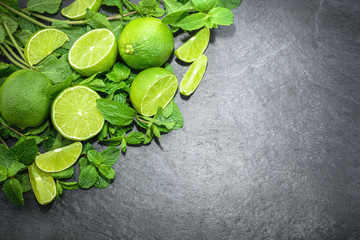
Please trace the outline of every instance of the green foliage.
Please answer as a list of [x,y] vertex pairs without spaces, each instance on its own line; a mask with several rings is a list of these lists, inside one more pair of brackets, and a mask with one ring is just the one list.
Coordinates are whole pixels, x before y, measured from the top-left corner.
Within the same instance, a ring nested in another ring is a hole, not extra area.
[[14,178],[9,178],[4,184],[2,189],[7,198],[13,203],[18,206],[22,206],[24,205],[23,192],[22,186],[18,180]]
[[87,9],[86,12],[86,23],[91,27],[95,29],[98,28],[106,28],[110,30],[112,30],[112,27],[110,23],[107,19],[105,15],[101,13],[92,11],[92,10]]
[[29,0],[27,3],[27,10],[36,12],[41,13],[48,13],[52,14],[56,13],[59,9],[61,4],[61,0]]
[[74,173],[74,168],[72,165],[71,167],[60,172],[51,173],[51,175],[54,177],[52,178],[59,179],[68,179],[72,177]]
[[239,7],[242,1],[243,0],[219,0],[219,4],[217,4],[221,7],[223,7],[231,10],[232,9]]

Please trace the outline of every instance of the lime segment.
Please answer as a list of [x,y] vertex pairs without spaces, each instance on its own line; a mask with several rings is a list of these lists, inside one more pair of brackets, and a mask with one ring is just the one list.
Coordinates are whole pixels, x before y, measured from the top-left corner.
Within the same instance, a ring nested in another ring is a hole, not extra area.
[[28,166],[29,177],[33,191],[37,200],[40,204],[45,205],[49,203],[55,199],[56,195],[56,185],[54,180],[50,173],[45,172],[41,170],[33,163],[32,165]]
[[202,55],[192,63],[187,71],[184,76],[180,84],[179,90],[182,95],[188,96],[192,94],[196,89],[200,83],[202,79],[206,69],[207,63],[207,59],[206,55]]
[[154,67],[142,71],[135,77],[131,86],[130,94],[130,98],[133,105],[137,112],[145,116],[150,116],[154,115],[157,111],[158,107],[164,108],[173,98],[176,92],[178,85],[177,79],[175,75],[169,71],[159,67]]
[[64,170],[68,168],[74,164],[77,160],[81,153],[82,149],[82,145],[79,141],[64,147],[53,150],[37,156],[35,161],[38,168],[46,172],[59,172]]
[[207,47],[209,42],[210,36],[210,30],[207,28],[203,28],[186,42],[177,49],[175,50],[175,54],[177,58],[185,62],[189,62],[190,63],[195,61],[202,54],[203,54]]
[[52,121],[55,127],[61,135],[68,139],[79,141],[90,139],[99,133],[104,124],[104,119],[98,111],[96,105],[96,100],[101,97],[96,92],[89,88],[84,86],[79,85],[72,87],[66,89],[57,96],[52,105],[51,114]]
[[84,19],[86,14],[86,10],[87,8],[93,11],[97,12],[99,9],[101,5],[102,0],[76,0],[76,1],[72,3],[68,6],[62,9],[61,14],[65,17],[69,19],[74,20]]
[[25,46],[24,53],[26,61],[32,66],[38,63],[58,48],[62,46],[65,42],[69,40],[68,36],[63,32],[59,30],[55,29],[43,29],[36,32],[33,36],[29,38]]

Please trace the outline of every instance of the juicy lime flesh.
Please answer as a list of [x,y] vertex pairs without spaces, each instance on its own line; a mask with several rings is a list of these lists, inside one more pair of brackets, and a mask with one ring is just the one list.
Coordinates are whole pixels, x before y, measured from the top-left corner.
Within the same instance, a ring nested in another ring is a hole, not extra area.
[[58,48],[62,46],[65,42],[69,40],[68,36],[63,32],[59,30],[55,29],[45,29],[37,32],[27,41],[24,52],[25,53],[25,57],[27,61],[30,65],[34,65],[38,63]]
[[33,165],[28,166],[29,176],[32,188],[36,198],[39,203],[43,205],[47,204],[54,200],[56,196],[56,185],[54,180],[50,173],[45,172],[41,170],[36,166],[34,161]]
[[37,156],[35,161],[38,168],[46,172],[59,172],[64,170],[72,166],[77,160],[81,153],[82,149],[82,145],[79,141],[64,147],[53,150]]
[[193,62],[185,74],[180,84],[179,90],[182,95],[188,96],[192,94],[196,89],[200,83],[202,79],[205,72],[207,63],[207,59],[206,55],[201,55],[200,57]]
[[87,8],[93,11],[98,11],[101,5],[101,0],[77,0],[65,8],[63,8],[61,12],[63,16],[73,20],[77,20],[85,18]]
[[96,105],[96,99],[101,98],[96,92],[85,86],[76,86],[65,89],[53,102],[51,115],[53,123],[56,129],[66,138],[79,141],[88,139],[99,133],[102,128],[104,123],[104,119],[98,111]]
[[97,29],[89,32],[85,34],[76,41],[70,50],[69,55],[69,62],[72,67],[81,74],[86,76],[90,76],[97,72],[104,71],[110,69],[116,60],[117,54],[117,44],[116,39],[114,35],[110,30],[106,29]]
[[209,42],[210,36],[210,30],[207,28],[203,28],[186,42],[177,49],[175,50],[175,54],[177,58],[185,62],[189,62],[190,63],[194,61],[203,54],[207,47]]
[[42,124],[49,118],[50,114],[51,100],[48,95],[48,90],[52,85],[47,76],[40,72],[32,70],[19,70],[10,75],[1,87],[0,90],[0,111],[2,115],[8,122],[21,128],[34,127],[40,126]]

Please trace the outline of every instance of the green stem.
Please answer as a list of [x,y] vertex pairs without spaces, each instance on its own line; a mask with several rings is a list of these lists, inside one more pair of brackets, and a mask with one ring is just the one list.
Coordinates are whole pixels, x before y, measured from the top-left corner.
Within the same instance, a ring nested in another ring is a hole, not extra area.
[[22,137],[24,137],[26,136],[15,129],[2,122],[0,122],[0,123],[10,130]]
[[35,70],[36,70],[38,69],[34,67],[29,65],[29,64],[22,59],[16,55],[16,54],[7,43],[4,42],[3,44],[6,48],[9,53],[14,57],[15,57],[15,59],[25,66],[29,68],[31,68]]
[[9,149],[9,148],[4,140],[0,137],[0,140],[4,146],[8,149]]
[[13,36],[6,23],[4,22],[3,21],[3,25],[11,41],[14,45],[20,55],[23,59],[24,61],[25,59],[25,57],[23,52],[21,51],[19,46]]
[[135,115],[135,119],[138,121],[145,123],[145,124],[149,124],[151,122],[149,122],[140,118],[142,117],[138,115]]
[[19,67],[23,69],[29,69],[29,68],[23,65],[18,62],[13,58],[11,56],[4,47],[0,44],[0,49],[11,62]]
[[49,26],[45,26],[47,25],[41,23],[34,19],[19,11],[0,1],[0,5],[12,12],[25,19],[29,21],[42,28],[49,28]]
[[[13,43],[12,42],[5,39],[4,42],[5,43],[12,47],[15,47]],[[25,50],[23,49],[25,48],[19,47],[22,52]]]

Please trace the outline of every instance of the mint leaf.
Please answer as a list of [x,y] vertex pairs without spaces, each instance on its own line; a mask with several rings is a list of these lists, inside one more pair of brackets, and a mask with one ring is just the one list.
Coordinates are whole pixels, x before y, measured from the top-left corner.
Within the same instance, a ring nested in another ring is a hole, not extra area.
[[112,28],[112,32],[113,32],[117,40],[119,37],[121,32],[125,26],[124,22],[122,21],[124,20],[113,20],[109,22],[111,23],[110,24]]
[[1,143],[0,145],[0,165],[3,166],[4,166],[8,172],[12,164],[16,163],[17,161],[16,155],[13,153],[3,145]]
[[73,81],[74,81],[79,78],[80,78],[80,75],[69,75],[71,76],[67,76],[66,80],[58,83],[59,84],[54,85],[48,89],[48,94],[50,98],[56,98],[57,95],[65,89],[69,87]]
[[218,1],[219,0],[192,0],[192,1],[194,5],[196,10],[202,12],[208,11],[212,9],[217,5]]
[[104,188],[108,187],[109,183],[110,185],[111,180],[105,177],[103,174],[99,173],[96,181],[94,185],[95,187],[100,188]]
[[80,170],[81,171],[83,171],[89,164],[90,166],[90,164],[87,158],[83,157],[81,157],[78,162]]
[[21,186],[22,186],[23,192],[26,192],[32,189],[32,188],[28,172],[26,171],[23,172],[16,175],[16,179],[20,182]]
[[111,180],[114,179],[115,175],[115,171],[111,168],[111,165],[101,164],[98,169],[100,173],[104,175],[107,178]]
[[74,168],[72,165],[71,167],[67,169],[60,172],[57,172],[51,173],[52,177],[56,179],[67,179],[72,177],[74,173]]
[[143,0],[138,3],[139,13],[143,15],[147,15],[149,14],[156,9],[157,5],[157,1],[155,0]]
[[23,206],[24,204],[23,194],[23,190],[21,185],[18,180],[14,178],[9,178],[4,184],[2,189],[7,198],[13,203],[18,206]]
[[97,108],[101,114],[104,118],[104,119],[113,124],[119,126],[125,126],[130,124],[133,122],[133,118],[136,114],[137,112],[133,109],[129,107],[125,104],[115,101],[106,99],[98,99],[97,102]]
[[[23,47],[24,45],[25,47],[27,40],[34,34],[31,31],[27,30],[19,30],[17,31],[12,35],[19,40]],[[0,29],[1,31],[1,27]]]
[[151,127],[149,128],[148,128],[145,134],[145,138],[143,143],[146,144],[150,143],[150,142],[152,139],[154,135],[153,131],[152,131]]
[[116,82],[120,82],[129,78],[130,73],[130,69],[126,66],[123,64],[119,63],[115,63],[112,69],[106,76],[110,81]]
[[101,154],[95,150],[89,150],[87,153],[88,160],[92,163],[97,167],[103,162],[103,158]]
[[112,165],[119,159],[120,155],[120,150],[118,148],[114,147],[109,147],[100,153],[103,159],[103,164],[110,165],[110,166]]
[[[175,123],[173,127],[172,126],[172,130],[176,130],[182,128],[184,122],[183,117],[179,109],[175,103],[174,101],[173,104],[173,110],[170,116],[168,117],[166,117],[163,115],[162,114],[158,116],[157,120],[158,120],[164,123],[166,122],[171,123]],[[161,132],[166,132],[168,128],[165,128],[161,126],[158,126]]]
[[75,190],[80,188],[78,187],[80,187],[78,182],[67,182],[57,181],[61,186],[63,189],[70,190]]
[[125,137],[122,137],[120,145],[121,145],[121,150],[122,152],[126,152],[127,143]]
[[0,183],[6,180],[8,176],[7,171],[7,169],[3,166],[0,165]]
[[161,114],[166,118],[170,117],[171,113],[172,114],[174,107],[174,102],[172,101],[163,109],[162,110]]
[[[0,18],[0,22],[2,26],[2,23],[5,23],[6,25],[9,29],[9,30],[12,34],[16,31],[18,27],[18,23],[16,19],[16,18],[13,17],[7,14],[3,13],[1,13]],[[5,34],[7,35],[6,31]]]
[[166,24],[175,25],[179,24],[182,20],[188,16],[189,16],[189,13],[185,10],[181,11],[173,12],[165,16],[162,20],[162,22]]
[[6,34],[5,31],[5,30],[1,24],[0,26],[0,43],[3,43],[5,39]]
[[207,16],[207,14],[203,13],[194,13],[196,14],[192,14],[186,17],[179,22],[173,25],[179,27],[186,31],[190,31],[198,29],[204,26]]
[[208,14],[210,15],[210,19],[211,19],[213,23],[220,25],[230,25],[233,23],[234,19],[234,14],[228,9],[220,7],[219,7],[212,9]]
[[144,141],[145,137],[145,135],[143,133],[139,132],[131,132],[126,138],[125,136],[126,143],[131,144],[139,144]]
[[39,68],[40,72],[44,73],[51,81],[54,84],[56,84],[64,81],[70,78],[68,76],[73,75],[73,71],[69,64],[67,53],[60,58],[59,59],[53,56],[51,56],[43,62]]
[[232,9],[239,7],[240,3],[241,5],[242,0],[219,0],[218,6],[223,7],[231,10]]
[[182,6],[183,6],[181,3],[176,0],[163,0],[166,12],[167,15],[172,13],[175,12],[180,11],[182,10]]
[[32,164],[36,157],[38,152],[38,148],[35,139],[27,139],[23,141],[19,143],[18,143],[9,150],[16,155],[18,161],[23,164],[28,165]]
[[27,3],[27,10],[42,13],[46,12],[52,14],[56,13],[59,9],[60,8],[61,0],[29,0]]
[[27,129],[26,133],[23,135],[27,136],[32,135],[36,135],[41,133],[45,131],[49,126],[49,121],[46,121],[45,123],[38,127],[31,128]]
[[155,10],[151,11],[150,14],[152,16],[158,18],[162,17],[165,13],[165,10],[159,7],[156,7]]
[[81,170],[81,172],[79,178],[79,186],[82,188],[87,189],[94,185],[98,177],[98,173],[96,169],[93,165],[88,165],[88,166]]
[[95,29],[100,28],[106,28],[112,30],[112,27],[104,14],[87,9],[86,12],[86,23],[91,27]]
[[8,171],[8,176],[11,177],[15,176],[18,172],[26,169],[27,167],[23,164],[18,162],[14,162],[16,163],[13,163],[10,167]]
[[116,6],[119,10],[120,14],[122,14],[123,10],[123,4],[122,0],[103,0],[102,3],[102,5],[111,6]]
[[40,27],[31,22],[30,22],[23,18],[19,16],[18,15],[17,19],[19,27],[23,30],[26,30],[31,32],[34,33],[42,28],[40,28]]

